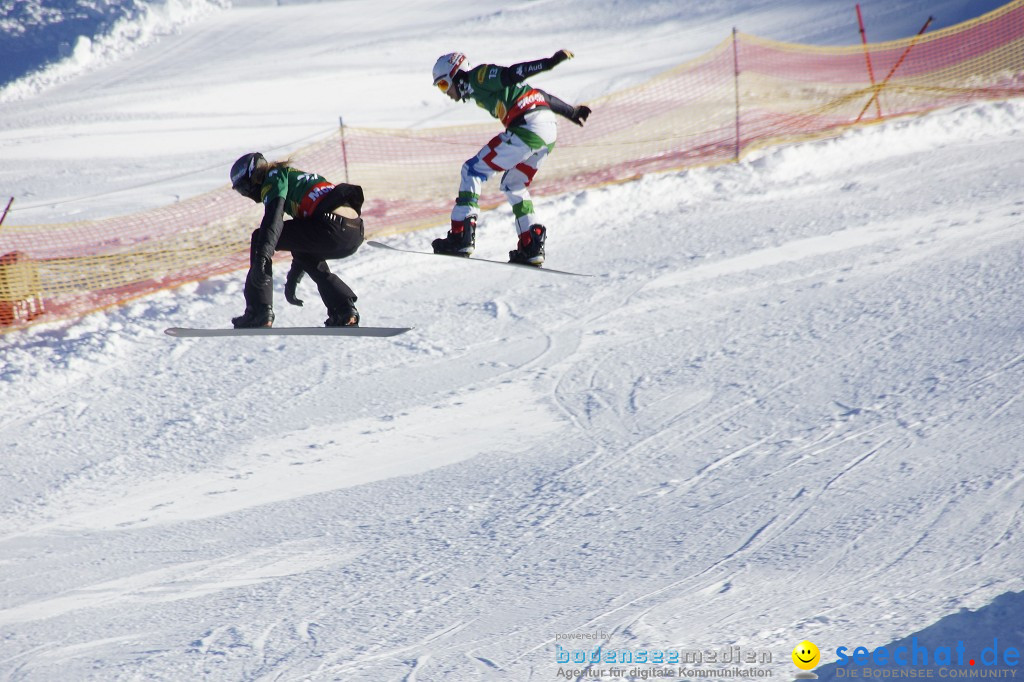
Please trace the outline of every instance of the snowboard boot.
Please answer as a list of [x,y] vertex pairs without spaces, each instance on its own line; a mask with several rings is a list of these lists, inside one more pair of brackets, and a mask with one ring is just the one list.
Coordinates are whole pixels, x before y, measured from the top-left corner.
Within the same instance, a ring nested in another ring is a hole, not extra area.
[[543,225],[535,224],[519,235],[518,248],[509,252],[509,262],[537,266],[541,266],[544,261],[544,245],[546,237],[546,229]]
[[436,239],[431,243],[435,254],[440,254],[467,257],[474,252],[475,244],[476,216],[471,215],[460,222],[452,221],[452,226],[446,237]]
[[268,305],[257,305],[253,307],[246,307],[245,312],[240,316],[231,319],[234,328],[267,328],[272,327],[275,317],[272,306]]
[[329,310],[329,315],[324,324],[325,327],[359,327],[360,315],[352,300],[350,299],[347,306],[343,306],[338,308]]

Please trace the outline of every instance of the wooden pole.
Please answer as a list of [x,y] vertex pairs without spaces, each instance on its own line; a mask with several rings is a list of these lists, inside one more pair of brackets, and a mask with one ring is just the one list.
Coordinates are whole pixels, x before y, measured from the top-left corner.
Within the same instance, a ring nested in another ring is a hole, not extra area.
[[343,117],[339,116],[339,120],[342,154],[343,158],[345,181],[346,184],[350,184],[347,154],[347,149],[345,137],[345,128],[343,120]]
[[[865,29],[859,2],[856,6],[856,10],[859,26],[859,30],[862,40],[868,71],[873,91],[877,94],[872,64],[867,42]],[[881,118],[882,115],[879,102],[876,97],[875,101],[877,112],[877,118]]]
[[6,217],[14,201],[14,197],[11,197],[8,202],[4,210],[2,215],[0,215],[0,224],[1,226]]
[[933,19],[930,15],[924,25],[916,35],[914,39],[891,69],[884,80],[875,90],[871,98],[862,110],[855,122],[859,122],[871,104],[873,100],[878,104],[878,97],[880,92],[886,85],[912,49],[916,44],[918,38],[926,31]]
[[738,31],[734,26],[733,33],[734,80],[735,102],[735,138],[734,155],[736,162],[739,162],[741,147],[740,106],[739,78],[740,72],[738,61]]

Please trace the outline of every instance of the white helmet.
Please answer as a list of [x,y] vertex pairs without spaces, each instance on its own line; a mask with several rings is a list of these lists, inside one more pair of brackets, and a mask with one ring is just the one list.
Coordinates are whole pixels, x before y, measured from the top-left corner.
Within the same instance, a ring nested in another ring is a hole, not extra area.
[[442,56],[437,60],[433,68],[433,84],[446,93],[453,86],[455,74],[459,71],[461,66],[466,62],[466,56],[462,53],[454,52]]

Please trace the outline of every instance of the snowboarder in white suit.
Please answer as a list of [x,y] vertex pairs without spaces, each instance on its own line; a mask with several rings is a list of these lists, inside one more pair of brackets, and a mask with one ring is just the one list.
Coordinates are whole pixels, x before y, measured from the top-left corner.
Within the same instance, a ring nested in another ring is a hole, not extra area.
[[583,126],[592,110],[585,105],[573,106],[524,82],[527,77],[550,69],[574,55],[564,48],[548,58],[506,66],[482,64],[469,70],[464,53],[452,53],[439,57],[433,69],[434,85],[455,101],[474,101],[505,125],[506,130],[494,138],[462,166],[459,192],[451,216],[451,227],[446,237],[435,239],[432,246],[436,253],[469,257],[475,247],[475,231],[482,185],[497,172],[502,172],[501,188],[512,207],[519,237],[517,247],[509,253],[509,262],[539,266],[543,263],[546,228],[537,222],[528,188],[541,163],[555,146],[557,135],[555,113]]

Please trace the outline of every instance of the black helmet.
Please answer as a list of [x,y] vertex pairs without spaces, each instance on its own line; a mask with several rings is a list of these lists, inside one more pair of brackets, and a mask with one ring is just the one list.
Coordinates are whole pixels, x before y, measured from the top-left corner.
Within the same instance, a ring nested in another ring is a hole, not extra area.
[[260,190],[260,184],[253,181],[252,174],[256,169],[266,166],[267,162],[264,156],[257,152],[242,155],[231,167],[230,176],[233,189],[242,195],[257,202],[261,201]]

